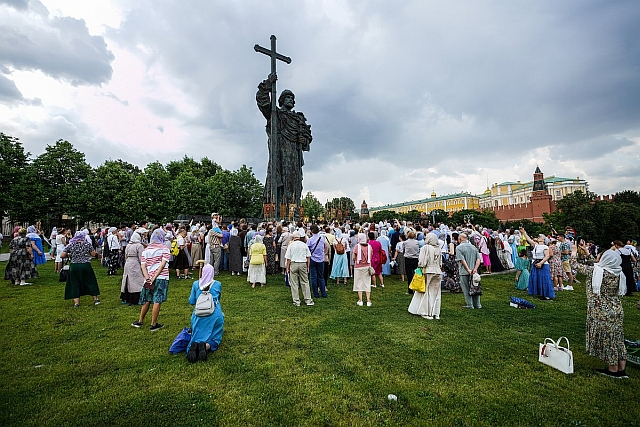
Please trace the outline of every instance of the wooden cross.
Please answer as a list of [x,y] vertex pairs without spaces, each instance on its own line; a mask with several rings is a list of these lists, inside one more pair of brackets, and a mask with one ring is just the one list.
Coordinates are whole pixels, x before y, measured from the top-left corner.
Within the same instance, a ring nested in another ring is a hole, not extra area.
[[276,172],[276,163],[275,161],[278,150],[277,142],[277,95],[275,78],[276,74],[276,60],[280,60],[288,64],[291,64],[291,58],[277,53],[276,48],[276,39],[275,35],[271,35],[271,49],[267,49],[260,46],[258,44],[254,45],[254,51],[270,56],[271,60],[271,72],[270,77],[274,75],[274,79],[272,83],[271,106],[271,136],[270,159],[269,159],[271,175],[271,195],[273,199],[275,191],[276,206],[278,206],[280,202],[277,189]]

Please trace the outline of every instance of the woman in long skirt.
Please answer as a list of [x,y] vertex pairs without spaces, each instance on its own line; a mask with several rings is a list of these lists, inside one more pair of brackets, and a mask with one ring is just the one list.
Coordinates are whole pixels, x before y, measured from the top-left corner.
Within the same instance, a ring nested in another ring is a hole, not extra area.
[[270,225],[266,231],[265,235],[263,239],[263,243],[265,246],[267,253],[267,266],[266,268],[267,274],[276,274],[279,270],[279,265],[276,261],[276,243],[273,234],[273,229]]
[[424,293],[415,291],[408,309],[411,314],[419,315],[426,319],[440,319],[441,295],[442,253],[439,246],[438,239],[434,233],[427,233],[425,240],[425,244],[420,250],[418,265],[422,270],[425,280],[426,288]]
[[65,287],[65,300],[69,299],[73,299],[75,308],[79,307],[80,297],[86,295],[92,296],[94,305],[100,304],[99,298],[100,293],[96,277],[91,264],[91,257],[95,256],[95,252],[91,244],[85,240],[85,234],[79,230],[70,241],[62,254],[62,258],[71,257],[70,267]]
[[354,248],[352,255],[354,262],[354,280],[353,291],[358,293],[358,297],[357,306],[363,306],[363,291],[366,295],[367,300],[366,304],[368,308],[372,305],[370,297],[371,291],[371,265],[370,261],[372,257],[372,250],[369,244],[367,244],[367,236],[363,233],[358,233],[358,243]]
[[391,259],[390,248],[390,240],[387,234],[387,230],[384,229],[380,231],[380,235],[377,239],[381,246],[382,250],[384,250],[386,255],[386,262],[382,266],[382,275],[390,276],[391,272],[390,263]]
[[35,278],[39,277],[32,260],[33,254],[37,248],[32,243],[28,237],[26,237],[27,231],[25,228],[18,228],[18,236],[11,241],[9,246],[10,252],[9,259],[7,263],[4,276],[5,280],[11,280],[12,284],[19,285],[27,285],[26,279]]
[[256,284],[257,283],[264,287],[266,283],[266,273],[267,253],[265,245],[263,243],[263,238],[259,233],[254,236],[255,243],[251,244],[248,252],[250,259],[247,281],[251,283],[253,289]]
[[107,273],[109,275],[115,275],[117,271],[119,264],[120,240],[118,232],[116,227],[111,227],[108,232],[106,245],[108,246],[109,250],[108,270]]
[[530,238],[522,228],[523,237],[533,246],[533,259],[531,271],[529,279],[528,290],[528,295],[536,295],[543,300],[550,300],[555,298],[555,294],[548,261],[550,257],[548,246],[544,245],[545,237],[543,234],[538,235],[537,242]]
[[27,236],[36,247],[36,250],[33,251],[33,261],[36,267],[39,265],[46,263],[46,257],[44,253],[43,244],[42,240],[40,236],[37,232],[36,226],[30,225],[27,229]]
[[340,284],[340,279],[343,279],[343,283],[347,285],[347,281],[350,276],[349,269],[349,253],[350,255],[349,241],[339,228],[336,232],[336,237],[333,244],[335,249],[338,245],[339,242],[342,247],[342,254],[338,253],[337,248],[335,251],[330,278],[336,280],[336,284]]
[[229,247],[229,269],[232,275],[240,275],[243,270],[242,253],[242,241],[238,234],[238,229],[235,227],[230,230]]
[[399,233],[399,241],[396,245],[395,255],[392,259],[397,263],[396,270],[396,274],[400,275],[401,281],[404,281],[406,272],[404,256],[404,243],[406,239],[404,233]]
[[125,249],[125,261],[124,272],[121,285],[121,294],[120,298],[123,304],[127,304],[130,306],[139,304],[140,296],[145,280],[142,270],[141,263],[142,252],[144,251],[144,247],[141,243],[141,236],[135,231],[131,237],[129,242]]

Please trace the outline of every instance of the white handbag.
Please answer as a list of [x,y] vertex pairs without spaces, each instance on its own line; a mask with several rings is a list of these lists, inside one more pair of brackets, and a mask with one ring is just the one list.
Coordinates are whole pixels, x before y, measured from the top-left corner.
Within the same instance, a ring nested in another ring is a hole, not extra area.
[[[569,348],[569,340],[565,337],[560,337],[556,342],[550,338],[545,338],[544,343],[539,343],[539,362],[552,367],[566,374],[571,374],[574,372],[573,363],[573,355]],[[562,339],[566,340],[566,347],[559,346]]]

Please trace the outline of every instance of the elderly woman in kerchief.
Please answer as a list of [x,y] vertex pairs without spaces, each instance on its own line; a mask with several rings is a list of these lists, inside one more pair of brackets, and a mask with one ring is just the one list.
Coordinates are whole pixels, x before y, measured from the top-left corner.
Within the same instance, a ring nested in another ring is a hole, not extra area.
[[623,327],[624,313],[620,297],[626,294],[626,278],[621,267],[622,259],[619,253],[611,249],[602,253],[598,262],[591,266],[580,264],[574,260],[570,261],[574,268],[587,276],[586,290],[587,298],[586,337],[586,349],[589,354],[602,360],[608,364],[607,368],[597,369],[598,373],[614,378],[628,378],[625,370],[627,354],[624,342],[624,332]]
[[187,358],[190,363],[198,361],[206,361],[208,352],[213,352],[217,350],[222,340],[224,325],[224,315],[219,301],[221,293],[221,282],[214,280],[214,267],[207,263],[202,269],[202,274],[199,280],[195,281],[192,286],[189,302],[191,305],[195,305],[199,296],[204,290],[210,292],[216,307],[211,315],[205,316],[197,316],[194,309],[191,319],[192,336],[187,349]]
[[125,249],[125,260],[124,271],[121,286],[121,294],[120,298],[123,304],[127,304],[130,306],[139,304],[141,291],[143,287],[145,280],[141,265],[142,254],[145,249],[141,242],[141,236],[138,232],[134,232],[131,237],[128,244]]
[[96,255],[93,246],[86,240],[84,232],[78,231],[70,241],[61,254],[61,258],[71,258],[70,266],[65,287],[65,300],[69,299],[73,299],[75,308],[79,308],[80,297],[86,295],[92,295],[95,305],[101,304],[99,298],[100,293],[96,277],[91,264],[91,258]]
[[30,225],[27,229],[26,237],[30,239],[32,243],[32,248],[35,244],[35,248],[33,254],[33,261],[36,267],[39,265],[46,263],[46,257],[44,253],[42,240],[40,236],[37,231],[36,226]]
[[229,272],[230,270],[232,275],[240,275],[243,270],[243,264],[242,247],[243,243],[241,238],[239,236],[239,232],[238,228],[234,227],[230,230],[229,245]]
[[363,291],[366,295],[367,300],[366,304],[368,308],[372,305],[370,297],[371,289],[371,275],[375,272],[371,266],[371,260],[373,255],[371,246],[367,242],[367,236],[363,233],[357,234],[358,244],[354,247],[352,255],[354,262],[354,280],[353,291],[358,293],[358,297],[357,306],[363,306]]
[[151,236],[150,243],[142,253],[141,260],[142,272],[145,278],[145,283],[151,283],[151,289],[144,287],[141,291],[140,299],[139,303],[142,305],[139,320],[132,323],[132,327],[141,328],[143,325],[144,319],[152,303],[153,303],[152,316],[152,322],[150,327],[150,331],[156,331],[163,328],[163,324],[157,323],[158,316],[162,303],[166,301],[169,281],[169,266],[170,254],[169,249],[165,245],[165,231],[161,228],[156,228]]
[[119,264],[120,240],[121,238],[116,227],[111,227],[108,231],[106,238],[106,244],[109,251],[109,259],[107,264],[108,268],[107,273],[109,275],[115,275],[117,271]]
[[425,280],[426,288],[424,293],[415,291],[408,309],[411,314],[419,315],[426,319],[439,319],[441,304],[441,297],[442,253],[439,245],[438,238],[433,232],[425,234],[425,245],[420,249],[418,265],[422,270]]
[[36,278],[39,277],[38,273],[32,260],[34,251],[38,249],[26,235],[28,231],[24,228],[18,228],[17,236],[12,239],[9,246],[10,252],[9,259],[7,263],[4,276],[5,280],[11,280],[12,284],[24,286],[27,285],[26,279]]
[[251,283],[254,289],[256,284],[257,283],[264,287],[266,283],[266,278],[267,252],[266,248],[263,242],[263,238],[260,234],[256,233],[253,239],[254,242],[250,245],[248,252],[250,258],[247,281]]
[[388,232],[384,227],[380,231],[380,236],[376,239],[380,244],[386,255],[386,262],[382,266],[382,274],[387,276],[391,274],[391,269],[390,264],[391,258],[390,249],[391,245],[390,244],[390,240],[388,236]]

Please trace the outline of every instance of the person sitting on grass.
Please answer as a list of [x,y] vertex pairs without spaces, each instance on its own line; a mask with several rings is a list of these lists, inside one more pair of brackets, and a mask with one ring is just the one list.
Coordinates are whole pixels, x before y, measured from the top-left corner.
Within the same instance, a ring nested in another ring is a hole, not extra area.
[[522,249],[519,253],[515,266],[516,273],[515,282],[515,288],[519,290],[525,290],[528,288],[530,263],[529,259],[528,259],[526,250]]
[[214,280],[214,266],[207,264],[201,269],[201,278],[193,283],[189,300],[190,305],[195,305],[199,297],[203,291],[207,291],[211,293],[212,298],[215,304],[215,308],[212,314],[205,316],[197,316],[195,308],[192,314],[191,321],[192,336],[187,349],[187,358],[190,363],[194,363],[197,361],[206,361],[208,352],[213,352],[217,350],[222,340],[224,325],[224,316],[219,301],[221,290],[221,282]]

